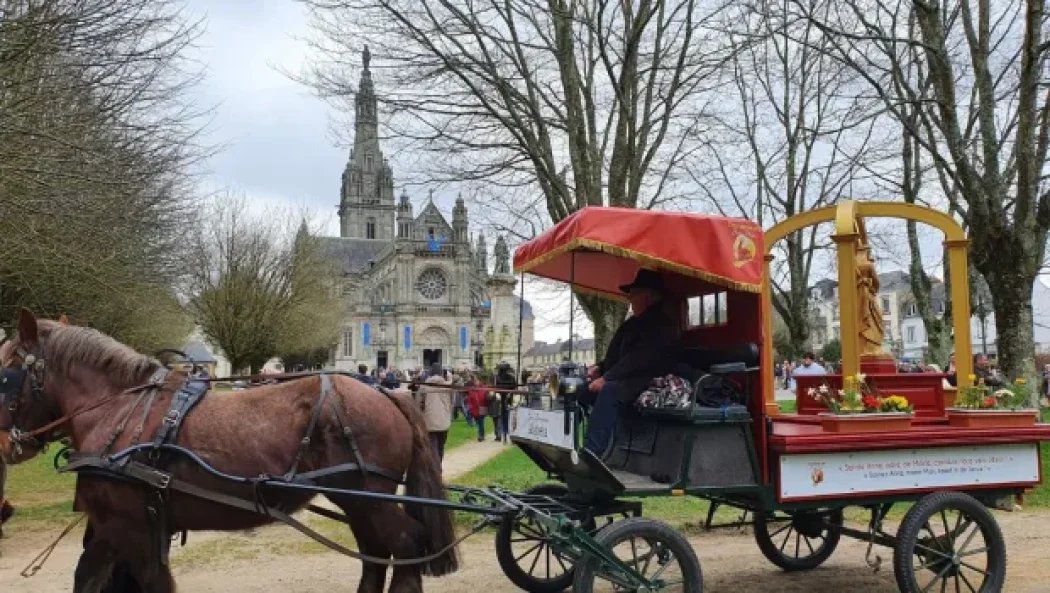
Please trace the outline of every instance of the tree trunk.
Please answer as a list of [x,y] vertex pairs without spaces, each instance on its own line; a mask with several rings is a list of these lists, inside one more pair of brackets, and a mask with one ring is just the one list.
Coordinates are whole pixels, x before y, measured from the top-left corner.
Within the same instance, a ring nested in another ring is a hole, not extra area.
[[[1029,385],[1039,386],[1033,358],[1034,346],[1033,313],[1032,306],[1033,280],[1022,274],[1011,275],[1001,274],[996,282],[989,282],[989,288],[994,301],[994,310],[997,335],[997,353],[998,365],[1005,379],[1010,381],[1022,377],[1027,379]],[[1038,404],[1038,389],[1033,389],[1034,399],[1032,405]]]
[[594,325],[595,352],[596,362],[604,358],[606,351],[614,333],[624,321],[627,310],[626,304],[619,302],[590,295],[583,295],[577,294],[580,304]]

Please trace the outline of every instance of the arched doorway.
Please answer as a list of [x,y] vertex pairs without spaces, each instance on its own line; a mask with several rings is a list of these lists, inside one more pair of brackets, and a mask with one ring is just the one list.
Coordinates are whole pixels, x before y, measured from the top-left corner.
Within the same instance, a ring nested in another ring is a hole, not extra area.
[[426,368],[435,363],[442,364],[446,364],[450,354],[451,338],[447,331],[439,327],[430,327],[422,332],[419,337],[417,342],[419,347],[422,351],[422,359],[423,367]]

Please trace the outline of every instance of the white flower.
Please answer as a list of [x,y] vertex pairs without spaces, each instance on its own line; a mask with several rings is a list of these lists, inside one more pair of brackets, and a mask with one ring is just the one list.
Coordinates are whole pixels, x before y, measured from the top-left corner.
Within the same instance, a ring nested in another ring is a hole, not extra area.
[[838,395],[843,396],[844,396],[845,392],[843,389],[839,389],[841,390],[838,390]]
[[824,384],[820,386],[819,390],[821,394],[828,394],[830,391],[829,387],[825,384]]
[[807,389],[807,395],[814,397],[816,394],[816,389],[811,387]]
[[1006,389],[1001,389],[994,392],[993,395],[997,398],[1009,397],[1013,395],[1013,393]]
[[866,378],[866,374],[864,373],[857,373],[856,377],[858,381],[862,383],[865,382]]

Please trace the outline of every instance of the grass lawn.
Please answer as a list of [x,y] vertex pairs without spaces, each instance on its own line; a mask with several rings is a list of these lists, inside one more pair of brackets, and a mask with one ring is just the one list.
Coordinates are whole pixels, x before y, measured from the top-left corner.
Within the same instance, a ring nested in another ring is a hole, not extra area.
[[461,416],[460,418],[453,421],[450,427],[446,444],[446,450],[452,449],[468,442],[476,441],[477,435],[476,428],[466,424],[465,419]]

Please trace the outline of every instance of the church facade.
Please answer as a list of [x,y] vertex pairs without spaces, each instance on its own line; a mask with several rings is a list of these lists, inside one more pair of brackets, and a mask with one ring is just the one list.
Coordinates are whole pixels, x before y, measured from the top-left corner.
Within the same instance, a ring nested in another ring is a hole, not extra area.
[[[393,172],[378,139],[378,107],[366,48],[363,55],[363,69],[355,104],[355,136],[349,160],[342,175],[339,206],[340,236],[325,238],[325,247],[342,272],[346,314],[342,337],[330,356],[329,367],[343,370],[356,369],[359,363],[374,368],[422,369],[435,362],[452,369],[490,367],[502,359],[517,365],[520,299],[514,295],[515,279],[509,273],[509,254],[504,237],[496,239],[494,273],[489,273],[489,256],[483,233],[472,243],[467,207],[461,197],[457,199],[449,221],[429,196],[418,213],[405,189],[395,201]],[[522,353],[532,347],[534,318],[527,301],[521,323]]]

